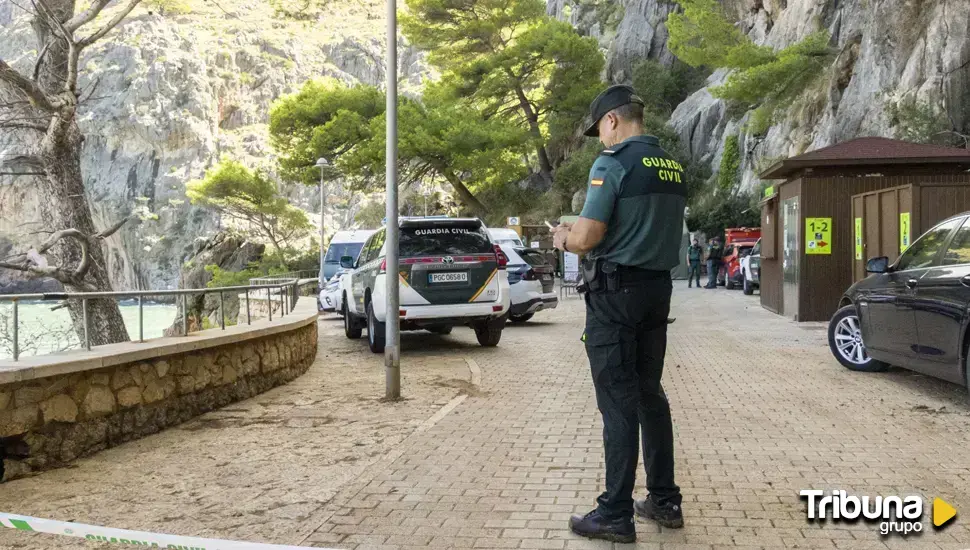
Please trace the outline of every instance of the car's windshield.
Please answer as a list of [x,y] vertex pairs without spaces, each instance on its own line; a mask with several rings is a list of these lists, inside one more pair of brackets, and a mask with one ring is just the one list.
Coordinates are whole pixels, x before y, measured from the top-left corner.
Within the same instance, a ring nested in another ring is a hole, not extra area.
[[464,223],[447,222],[423,223],[419,225],[410,225],[402,227],[400,233],[400,257],[408,257],[447,254],[471,254],[490,253],[494,252],[487,233],[481,223],[471,222]]
[[516,252],[533,267],[541,267],[549,265],[543,255],[536,251],[531,249],[520,249]]
[[349,256],[356,259],[364,243],[350,242],[343,242],[341,243],[331,243],[327,251],[325,258],[325,263],[338,264],[342,256]]

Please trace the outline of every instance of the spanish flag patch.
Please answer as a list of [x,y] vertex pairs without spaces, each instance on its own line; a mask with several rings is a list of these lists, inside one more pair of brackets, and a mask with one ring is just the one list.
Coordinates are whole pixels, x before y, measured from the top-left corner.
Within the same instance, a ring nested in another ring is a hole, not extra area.
[[591,186],[602,186],[604,180],[601,178],[595,178],[590,181]]

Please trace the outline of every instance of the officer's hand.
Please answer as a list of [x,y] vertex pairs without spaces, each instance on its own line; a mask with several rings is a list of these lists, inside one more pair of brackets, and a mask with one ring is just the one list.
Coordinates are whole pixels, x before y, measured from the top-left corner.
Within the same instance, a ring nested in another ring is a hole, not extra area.
[[555,248],[561,250],[565,251],[565,243],[570,231],[571,224],[562,224],[551,230],[553,234],[553,243]]
[[571,228],[573,224],[568,222],[563,222],[558,225],[549,228],[550,233],[555,234],[561,231],[567,231]]

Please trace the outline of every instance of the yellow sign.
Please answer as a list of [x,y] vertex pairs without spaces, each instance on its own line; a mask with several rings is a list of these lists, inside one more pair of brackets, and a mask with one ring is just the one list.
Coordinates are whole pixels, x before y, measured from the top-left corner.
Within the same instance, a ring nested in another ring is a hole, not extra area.
[[933,502],[933,523],[935,527],[940,527],[956,516],[957,511],[953,506],[939,498],[935,498]]
[[855,217],[855,260],[863,260],[863,247],[862,240],[863,242],[862,228],[863,219],[859,217]]
[[827,217],[823,218],[818,217],[814,218],[806,218],[806,254],[831,254],[832,249],[831,240],[831,235],[832,219]]
[[901,212],[899,215],[900,239],[900,254],[907,249],[911,242],[911,237],[910,212]]

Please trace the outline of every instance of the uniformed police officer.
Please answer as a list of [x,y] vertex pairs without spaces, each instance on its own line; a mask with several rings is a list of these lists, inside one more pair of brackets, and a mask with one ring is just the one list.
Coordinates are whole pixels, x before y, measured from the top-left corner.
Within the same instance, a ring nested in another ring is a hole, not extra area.
[[[621,542],[635,541],[634,513],[667,527],[682,528],[681,493],[674,479],[673,431],[668,401],[661,385],[672,287],[670,270],[678,265],[687,189],[683,168],[662,149],[656,137],[643,133],[643,102],[630,86],[612,86],[600,94],[591,105],[592,124],[585,135],[597,137],[607,147],[596,160],[590,172],[586,201],[578,222],[554,228],[554,245],[562,250],[585,255],[582,270],[586,281],[586,328],[583,336],[591,368],[598,406],[603,418],[607,485],[594,511],[570,518],[570,528],[579,535]],[[634,502],[633,492],[638,460],[639,430],[642,434],[648,498]]]

